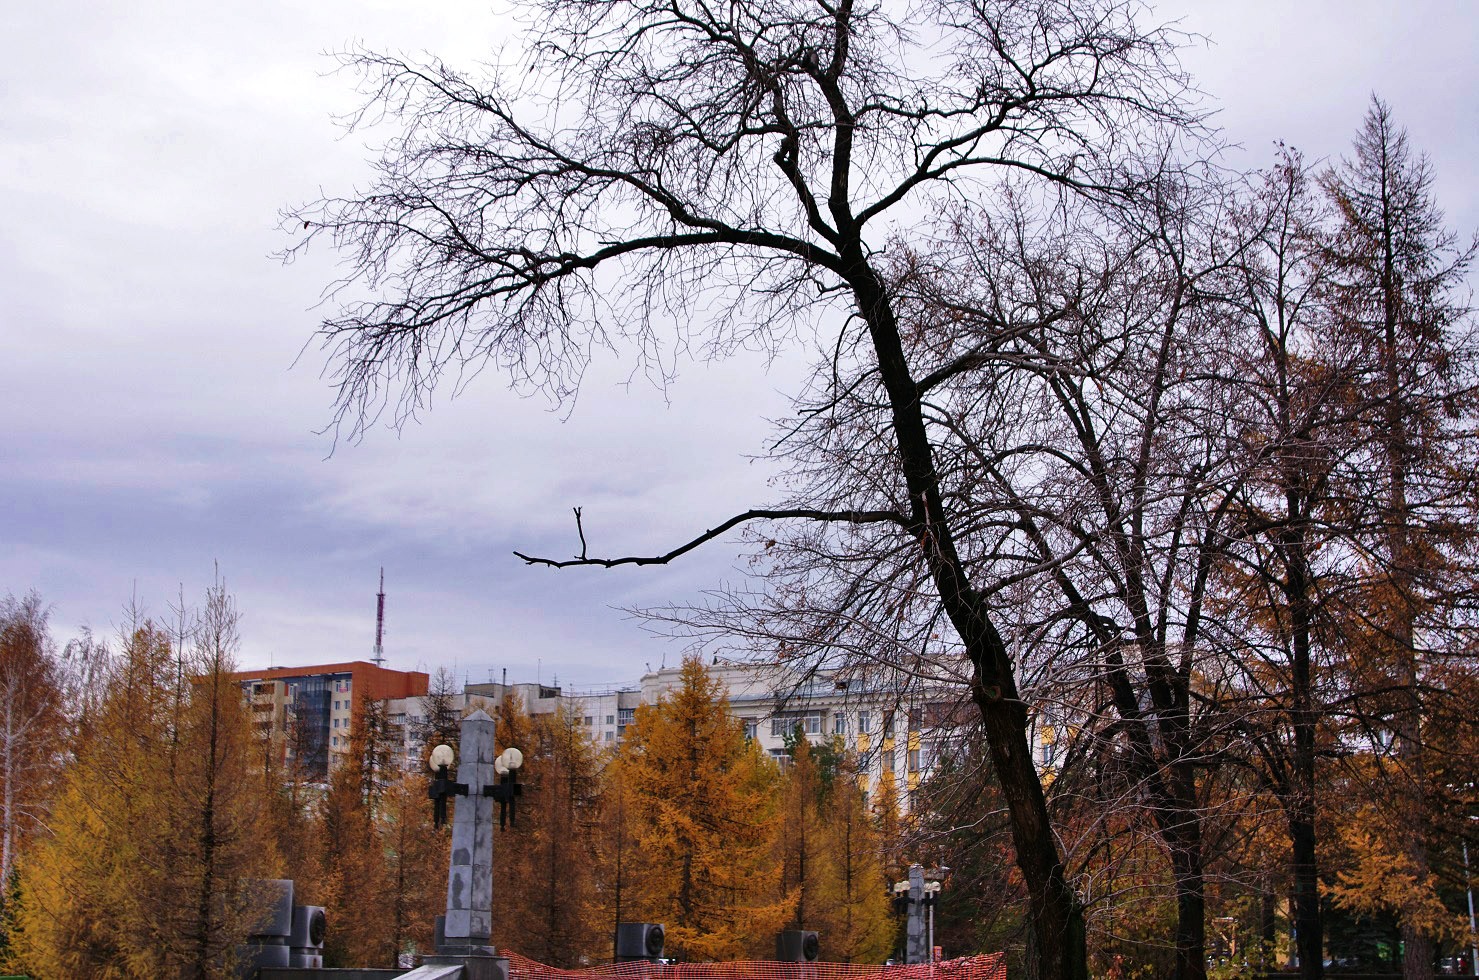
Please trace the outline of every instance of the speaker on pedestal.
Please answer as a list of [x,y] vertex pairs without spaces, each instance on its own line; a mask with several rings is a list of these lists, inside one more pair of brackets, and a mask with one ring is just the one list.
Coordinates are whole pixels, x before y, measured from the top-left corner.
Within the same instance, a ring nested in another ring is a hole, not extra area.
[[783,962],[814,962],[818,959],[820,948],[818,932],[801,930],[784,930],[777,935],[777,960]]
[[661,958],[664,950],[664,929],[661,924],[649,923],[619,923],[617,927],[616,944],[616,962],[627,962],[645,960],[653,963]]

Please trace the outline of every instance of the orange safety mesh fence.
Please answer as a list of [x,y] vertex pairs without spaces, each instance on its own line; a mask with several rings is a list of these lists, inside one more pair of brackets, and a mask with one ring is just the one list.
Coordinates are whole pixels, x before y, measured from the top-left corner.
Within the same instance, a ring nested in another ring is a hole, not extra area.
[[1006,959],[1002,953],[980,955],[915,965],[880,965],[821,962],[805,963],[760,961],[661,964],[639,961],[596,966],[578,970],[565,970],[547,966],[511,952],[503,952],[510,962],[510,980],[1007,980]]

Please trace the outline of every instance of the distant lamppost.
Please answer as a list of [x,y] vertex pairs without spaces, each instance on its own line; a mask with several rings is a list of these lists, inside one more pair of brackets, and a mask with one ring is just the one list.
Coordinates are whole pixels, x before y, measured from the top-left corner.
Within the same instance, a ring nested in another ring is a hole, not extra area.
[[[1476,927],[1474,900],[1470,876],[1469,859],[1467,844],[1467,836],[1462,839],[1462,845],[1468,910],[1471,936],[1479,936],[1479,931]],[[1469,968],[1471,976],[1479,976],[1479,945],[1471,940]],[[1479,818],[1470,817],[1471,821]]]

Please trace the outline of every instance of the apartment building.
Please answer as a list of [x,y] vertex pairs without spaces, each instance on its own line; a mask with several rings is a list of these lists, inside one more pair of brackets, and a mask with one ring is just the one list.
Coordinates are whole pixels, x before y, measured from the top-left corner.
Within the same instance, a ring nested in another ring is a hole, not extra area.
[[356,699],[412,700],[426,696],[430,677],[424,672],[394,670],[363,661],[319,665],[269,668],[257,671],[238,672],[234,675],[251,707],[254,725],[258,733],[270,740],[280,761],[297,763],[309,779],[326,779],[337,755],[348,749]]

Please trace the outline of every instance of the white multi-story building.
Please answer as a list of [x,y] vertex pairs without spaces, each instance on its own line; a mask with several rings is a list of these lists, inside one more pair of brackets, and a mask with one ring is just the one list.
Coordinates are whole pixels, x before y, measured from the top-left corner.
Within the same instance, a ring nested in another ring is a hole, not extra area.
[[[894,781],[904,806],[938,756],[942,744],[958,726],[962,695],[958,688],[921,689],[916,683],[903,690],[883,684],[868,684],[823,671],[803,674],[781,667],[719,662],[707,667],[728,693],[730,712],[745,725],[747,735],[783,766],[789,763],[785,742],[798,729],[815,744],[834,738],[856,755],[865,792],[885,781]],[[639,705],[655,703],[681,684],[681,667],[665,667],[645,674],[636,685],[599,690],[571,689],[536,683],[471,683],[453,700],[459,712],[478,705],[494,713],[508,693],[517,693],[530,716],[568,711],[598,746],[613,747],[620,742]],[[425,698],[401,698],[389,702],[389,719],[405,733],[405,763],[408,768],[421,766],[429,748],[420,741],[427,706]]]

